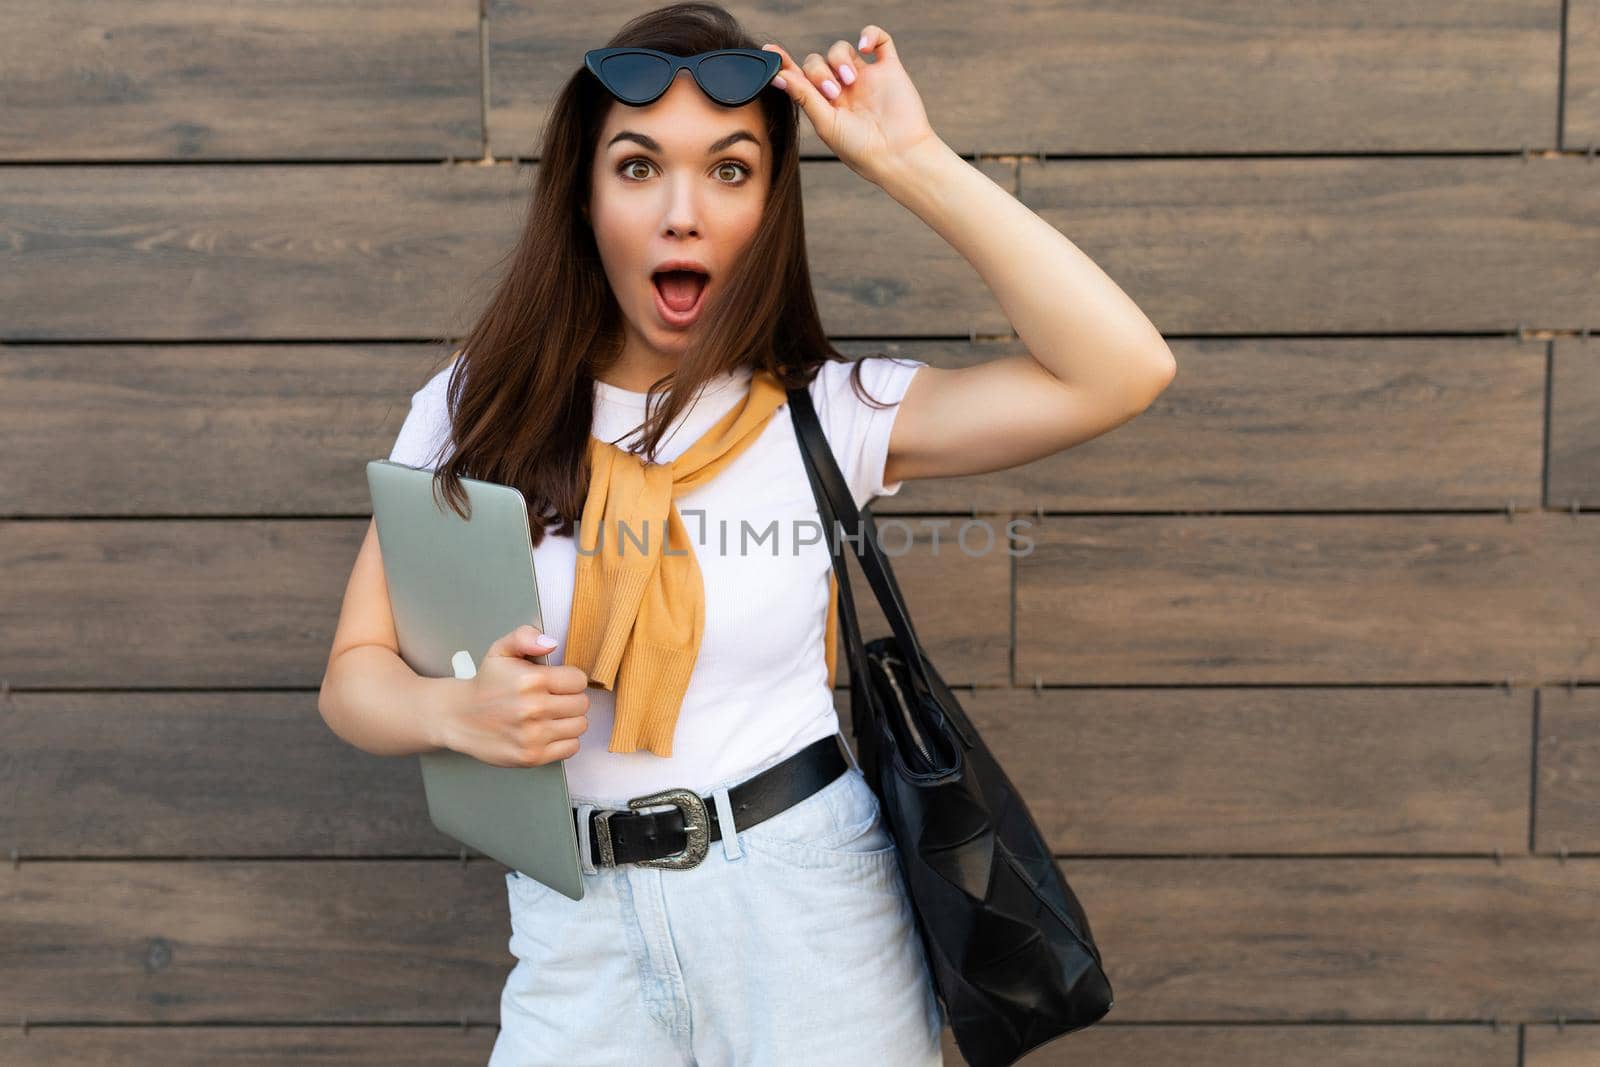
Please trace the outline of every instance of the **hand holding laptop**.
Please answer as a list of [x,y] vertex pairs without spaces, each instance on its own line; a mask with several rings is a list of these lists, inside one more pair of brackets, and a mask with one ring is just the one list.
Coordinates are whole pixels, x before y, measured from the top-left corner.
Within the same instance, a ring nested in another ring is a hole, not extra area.
[[585,894],[576,815],[564,768],[588,726],[587,675],[580,667],[542,663],[552,647],[533,643],[544,627],[535,572],[528,501],[516,487],[470,478],[458,479],[467,499],[464,511],[444,504],[437,491],[436,471],[375,459],[366,467],[401,659],[421,676],[450,680],[439,714],[447,717],[440,748],[417,754],[431,822],[447,836],[577,901]]
[[458,651],[453,661],[457,678],[464,681],[460,699],[447,706],[446,746],[490,765],[504,767],[531,767],[569,758],[578,751],[581,735],[588,729],[587,675],[578,667],[530,662],[531,658],[544,656],[556,647],[556,640],[527,623],[498,638],[486,651],[481,665],[472,666],[470,652]]

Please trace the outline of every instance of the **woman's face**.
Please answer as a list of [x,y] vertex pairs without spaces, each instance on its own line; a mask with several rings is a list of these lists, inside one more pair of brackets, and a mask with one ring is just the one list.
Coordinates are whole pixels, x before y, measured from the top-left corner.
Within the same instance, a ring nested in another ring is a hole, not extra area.
[[[725,274],[755,232],[763,212],[770,179],[770,151],[759,101],[729,109],[709,99],[684,69],[663,96],[645,108],[632,107],[613,101],[599,137],[590,187],[589,218],[606,273],[624,317],[628,346],[666,356],[680,355],[687,330],[699,318],[707,293],[726,283]],[[676,260],[699,266],[701,273],[660,273]]]

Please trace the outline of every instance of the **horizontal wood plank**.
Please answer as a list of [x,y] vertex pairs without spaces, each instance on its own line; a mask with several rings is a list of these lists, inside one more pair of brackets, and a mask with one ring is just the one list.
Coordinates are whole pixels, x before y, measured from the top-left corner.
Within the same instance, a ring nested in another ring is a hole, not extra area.
[[[1583,238],[1600,218],[1600,191],[1581,159],[1381,158],[1337,159],[1081,161],[1021,164],[1021,199],[1074,240],[1128,290],[1164,332],[1506,331],[1520,322],[1569,327],[1600,318],[1593,276],[1600,268],[1600,246]],[[526,166],[230,167],[21,168],[11,176],[0,202],[24,236],[0,252],[1,297],[18,312],[0,325],[0,340],[416,338],[460,334],[480,309],[525,208]],[[969,265],[930,228],[837,162],[803,165],[813,280],[825,328],[840,334],[926,337],[1009,332],[1001,307]],[[1012,164],[985,160],[983,172],[1008,187]]]
[[498,992],[513,966],[505,868],[493,862],[413,861],[375,862],[84,862],[0,864],[0,978],[10,1014],[38,1021],[162,1022],[495,1022]]
[[1580,507],[1592,510],[1600,507],[1600,351],[1594,342],[1562,337],[1553,342],[1549,428],[1548,504],[1562,508]]
[[[1275,1026],[1271,1024],[1223,1025],[1188,1024],[1122,1025],[1109,1016],[1099,1024],[1061,1037],[1017,1061],[1020,1067],[1149,1067],[1158,1063],[1198,1067],[1370,1067],[1375,1063],[1411,1067],[1518,1067],[1516,1028],[1464,1024],[1366,1026],[1340,1023]],[[966,1064],[948,1027],[943,1033],[945,1063],[951,1067]]]
[[0,856],[13,849],[25,858],[67,857],[455,857],[463,846],[434,828],[429,818],[417,759],[387,758],[370,755],[337,737],[319,715],[315,691],[265,692],[205,692],[17,693],[0,706],[0,750],[7,754],[0,785]]
[[13,428],[12,446],[0,460],[10,516],[100,517],[372,514],[365,464],[388,456],[415,392],[448,357],[450,348],[413,345],[112,345],[8,346],[0,358],[0,422]]
[[[1224,2],[1174,2],[1126,7],[1067,0],[1041,5],[1002,3],[986,7],[980,19],[967,4],[897,1],[863,12],[838,4],[730,7],[747,31],[764,41],[777,41],[798,61],[844,37],[853,43],[868,21],[889,30],[939,135],[960,152],[1074,152],[1116,154],[1272,151],[1481,150],[1554,145],[1561,27],[1559,5],[1448,0],[1402,5],[1255,6],[1245,10]],[[520,0],[502,0],[490,6],[491,142],[496,155],[538,153],[547,111],[586,50],[604,41],[637,10],[614,0],[571,10]],[[813,156],[830,151],[802,118],[803,151]]]
[[1600,852],[1600,688],[1568,689],[1553,687],[1540,693],[1536,774],[1536,847],[1541,853]]
[[[1349,510],[1535,507],[1542,503],[1546,357],[1544,344],[1478,338],[1175,340],[1170,343],[1179,371],[1171,386],[1135,419],[1106,434],[1041,460],[976,478],[909,480],[898,495],[881,499],[874,511],[959,509],[1080,511]],[[1581,476],[1587,449],[1600,449],[1600,425],[1582,412],[1585,387],[1568,376],[1559,392],[1574,415],[1570,468]],[[960,367],[1028,350],[1013,343],[899,348],[940,366]]]
[[1591,517],[1539,512],[1515,516],[1387,515],[1188,517],[1050,517],[1032,534],[1033,550],[1016,558],[1016,668],[1019,681],[1069,684],[1282,683],[1411,683],[1548,684],[1600,676],[1600,522]]
[[[1600,923],[1599,860],[1511,857],[1494,859],[1078,859],[1062,867],[1082,901],[1117,995],[1115,1023],[1408,1022],[1508,1022],[1593,1017],[1600,980],[1600,942],[1573,934]],[[13,1017],[70,1022],[494,1022],[498,994],[511,963],[503,870],[498,864],[416,861],[147,863],[83,861],[0,865],[0,941],[14,949],[0,955],[0,979]]]
[[[958,690],[958,697],[1006,768],[1055,852],[1072,854],[1380,854],[1521,852],[1528,848],[1532,696],[1489,689]],[[336,737],[317,714],[314,692],[197,692],[17,693],[0,706],[0,744],[9,768],[0,783],[0,856],[14,849],[24,859],[88,857],[449,857],[462,846],[431,826],[415,759],[372,757]],[[1591,828],[1600,800],[1590,785],[1600,745],[1593,692],[1580,695],[1569,713],[1563,690],[1546,690],[1541,725],[1541,850],[1594,851]],[[834,693],[843,732],[850,734],[849,690]]]
[[1563,113],[1565,146],[1570,149],[1600,147],[1600,0],[1566,0],[1566,21],[1565,34],[1566,54],[1565,97]]
[[[951,685],[1002,685],[1010,681],[1010,577],[1014,561],[1003,518],[981,517],[968,525],[968,536],[958,541],[952,530],[935,521],[875,516],[881,547],[904,598],[904,607],[928,656],[937,656],[943,644],[942,674]],[[850,559],[841,535],[841,547],[847,555],[848,579],[863,642],[892,634],[892,628],[857,561]],[[842,625],[838,633],[836,687],[847,687],[851,676]]]
[[1526,852],[1529,840],[1529,765],[1532,743],[1532,695],[1491,689],[1405,688],[1207,689],[999,689],[957,693],[1057,854],[1365,854]]
[[[14,687],[163,688],[223,687],[318,688],[323,678],[344,588],[370,519],[139,520],[0,522],[0,569],[10,580],[0,611],[0,675]],[[952,664],[946,675],[953,684],[996,684],[1009,678],[1009,557],[1002,549],[976,556],[933,547],[931,537],[921,537],[892,562],[931,654],[943,651]],[[876,617],[862,605],[863,628],[873,632]]]
[[483,143],[478,3],[474,0],[367,0],[356,7],[310,0],[287,0],[243,6],[223,0],[188,0],[182,3],[105,4],[86,0],[56,0],[11,13],[0,48],[0,156],[8,160],[220,160],[286,158],[305,160],[479,156]]
[[1600,1062],[1600,1026],[1592,1020],[1575,1022],[1563,1022],[1553,1025],[1544,1023],[1530,1024],[1525,1027],[1525,1050],[1524,1067],[1589,1067]]
[[1068,236],[1128,292],[1163,333],[1506,332],[1520,323],[1569,329],[1600,321],[1600,243],[1591,236],[1600,224],[1600,187],[1594,167],[1575,157],[1381,157],[1335,158],[1021,161],[1020,199]]
[[[489,1057],[496,1031],[491,1025],[437,1025],[276,1027],[123,1025],[111,1028],[57,1024],[33,1027],[23,1036],[15,1028],[0,1032],[0,1061],[16,1067],[80,1067],[85,1064],[161,1063],[166,1067],[276,1067],[288,1061],[320,1067],[418,1067],[429,1065],[480,1067]],[[1189,1067],[1366,1067],[1377,1062],[1412,1067],[1517,1067],[1517,1028],[1480,1025],[1330,1024],[1284,1025],[1118,1025],[1108,1022],[1063,1036],[1017,1061],[1021,1067],[1070,1067],[1087,1062],[1100,1067],[1144,1067],[1159,1063],[1181,1063]],[[1528,1060],[1529,1067],[1589,1067],[1593,1060],[1569,1058],[1595,1047],[1592,1026],[1568,1024],[1560,1033],[1554,1027],[1528,1026],[1529,1050],[1546,1058]],[[945,1063],[954,1067],[965,1063],[948,1027],[942,1033]]]
[[0,1061],[14,1067],[83,1067],[87,1065],[159,1064],[163,1067],[210,1067],[224,1063],[232,1067],[278,1067],[289,1062],[306,1067],[480,1067],[488,1061],[498,1032],[498,1024],[458,1025],[249,1026],[231,1025],[181,1025],[96,1027],[54,1024],[30,1027],[25,1035],[12,1027],[0,1032]]
[[[0,301],[11,311],[0,324],[0,340],[252,340],[399,339],[462,336],[487,304],[523,220],[534,177],[531,165],[456,165],[27,167],[13,170],[0,190],[0,214],[19,233],[0,247]],[[839,163],[817,162],[803,167],[813,285],[825,327],[831,332],[959,336],[1010,331],[998,304],[968,263],[927,225]],[[986,160],[981,169],[1009,189],[1014,165]]]
[[464,334],[467,315],[489,296],[492,268],[518,229],[525,202],[521,167],[464,165],[301,166],[251,165],[211,166],[18,167],[0,189],[0,211],[21,234],[0,252],[0,297],[14,311],[0,326],[0,339],[80,340],[411,339]]
[[[1498,339],[1408,339],[1175,341],[1179,377],[1148,410],[1116,431],[1036,462],[979,476],[908,480],[899,494],[878,499],[875,512],[1051,511],[1493,508],[1542,503],[1546,345]],[[0,422],[17,430],[0,466],[12,516],[356,515],[371,512],[363,464],[387,455],[415,390],[452,349],[415,345],[107,345],[10,346],[0,364]],[[1552,402],[1551,498],[1600,500],[1600,373],[1575,344],[1558,346]],[[951,370],[1028,352],[1019,342],[839,342],[846,355],[911,357]]]

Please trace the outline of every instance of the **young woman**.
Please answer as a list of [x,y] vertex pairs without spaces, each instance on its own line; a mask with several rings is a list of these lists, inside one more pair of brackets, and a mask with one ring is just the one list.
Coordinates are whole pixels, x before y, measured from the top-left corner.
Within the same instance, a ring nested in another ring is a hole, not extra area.
[[[399,659],[376,534],[369,530],[350,579],[319,706],[335,733],[369,752],[400,756],[443,746],[504,767],[565,760],[586,879],[581,901],[508,871],[512,955],[491,1066],[938,1064],[941,1018],[895,853],[876,800],[839,733],[833,698],[835,588],[783,390],[806,386],[858,504],[897,492],[905,479],[977,474],[1022,465],[1108,431],[1142,411],[1173,377],[1174,361],[1158,332],[1125,294],[1069,241],[947,147],[934,132],[890,35],[874,24],[798,64],[777,44],[757,44],[716,4],[679,4],[635,18],[608,43],[692,59],[719,50],[748,50],[683,70],[647,56],[591,55],[563,87],[550,114],[528,217],[497,293],[452,360],[418,391],[390,458],[433,471],[454,506],[462,475],[518,485],[534,507],[535,563],[547,636],[526,625],[497,641],[470,680],[420,678]],[[798,109],[846,166],[916,214],[957,249],[989,284],[1029,353],[953,370],[879,356],[847,362],[820,327],[805,255],[797,152]],[[634,811],[628,801],[675,788],[687,799]]]

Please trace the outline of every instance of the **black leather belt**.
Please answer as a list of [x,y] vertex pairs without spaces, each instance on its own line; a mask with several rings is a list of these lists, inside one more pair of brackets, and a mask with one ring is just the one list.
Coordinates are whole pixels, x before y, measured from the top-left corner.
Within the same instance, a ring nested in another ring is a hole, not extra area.
[[[614,866],[624,863],[679,869],[696,867],[706,855],[710,843],[723,839],[714,798],[705,798],[688,789],[671,789],[629,801],[629,809],[597,809],[590,812],[590,859],[595,866]],[[793,755],[729,789],[729,799],[737,828],[748,828],[783,811],[835,780],[848,766],[842,735],[834,734],[815,741]],[[637,810],[671,804],[671,810],[656,812]],[[578,808],[573,810],[575,828],[581,830]]]

